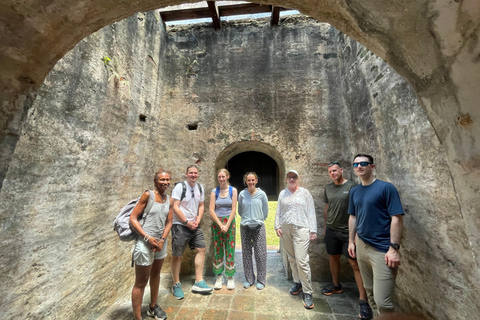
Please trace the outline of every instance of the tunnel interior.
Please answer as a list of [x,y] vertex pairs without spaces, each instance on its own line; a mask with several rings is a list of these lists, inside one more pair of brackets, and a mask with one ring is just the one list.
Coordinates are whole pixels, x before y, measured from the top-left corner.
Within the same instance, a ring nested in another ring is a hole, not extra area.
[[248,172],[255,172],[258,177],[258,182],[257,187],[261,188],[267,195],[270,200],[276,200],[278,195],[279,190],[277,189],[278,183],[279,168],[274,159],[261,152],[251,151],[247,151],[233,156],[227,163],[226,167],[229,171],[231,175],[230,180],[230,184],[239,190],[243,190],[245,186],[243,182],[243,176]]

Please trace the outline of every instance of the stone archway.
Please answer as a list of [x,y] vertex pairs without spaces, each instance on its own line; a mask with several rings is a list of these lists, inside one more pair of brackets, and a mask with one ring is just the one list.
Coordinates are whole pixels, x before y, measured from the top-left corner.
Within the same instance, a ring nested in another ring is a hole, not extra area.
[[[478,282],[479,247],[478,232],[478,212],[479,163],[480,145],[475,137],[479,136],[477,87],[479,82],[478,45],[475,41],[478,36],[478,5],[465,1],[458,3],[443,1],[428,2],[406,1],[394,4],[368,1],[362,3],[326,1],[321,6],[313,1],[297,1],[295,5],[300,11],[330,23],[361,42],[388,62],[412,84],[435,130],[441,145],[432,148],[445,149],[448,166],[445,170],[447,179],[452,179],[455,201],[461,211],[464,226],[455,233],[447,233],[453,238],[466,234],[470,243],[464,246],[471,252],[474,270],[469,272],[457,272],[469,269],[461,262],[449,258],[456,248],[446,248],[445,259],[426,273],[437,272],[447,276],[466,278],[474,285]],[[48,72],[59,59],[82,38],[101,27],[137,11],[172,4],[177,4],[183,1],[165,1],[161,3],[150,1],[133,1],[121,4],[103,1],[44,2],[44,6],[36,6],[31,8],[7,1],[2,3],[0,18],[2,30],[0,41],[3,47],[0,53],[0,63],[4,68],[0,77],[1,123],[1,176],[2,181],[16,147],[20,127],[41,83]],[[7,212],[2,212],[2,220],[7,229],[17,225],[17,217],[11,218]],[[32,276],[44,274],[44,265],[35,262],[32,266]],[[88,148],[88,132],[80,140],[81,148]],[[57,189],[53,180],[45,186],[54,193]],[[421,301],[422,305],[435,309],[433,301]],[[135,166],[135,159],[129,156],[127,165]],[[288,1],[274,1],[277,5],[288,6]],[[97,230],[84,230],[95,238]],[[413,154],[412,161],[418,161],[421,155]],[[98,208],[99,202],[91,203],[93,209]],[[87,177],[89,172],[87,167],[83,172]],[[428,229],[428,225],[421,225],[420,229]],[[72,164],[81,170],[81,164]],[[426,230],[414,230],[420,234]],[[70,204],[61,203],[68,209]],[[32,220],[37,212],[32,211]],[[450,232],[440,228],[439,232]],[[83,227],[81,219],[77,223]]]
[[238,189],[243,189],[244,187],[243,177],[245,172],[252,171],[257,173],[259,182],[258,185],[267,195],[270,200],[276,199],[279,193],[278,187],[279,183],[278,171],[278,166],[275,161],[264,153],[253,151],[246,151],[232,157],[227,163],[227,168],[230,172],[232,176],[230,179],[230,183]]
[[257,141],[240,141],[242,142],[237,142],[230,145],[221,152],[218,156],[216,160],[215,168],[215,172],[222,168],[226,167],[229,160],[238,155],[245,152],[254,151],[262,153],[274,160],[278,168],[278,173],[276,181],[276,190],[281,190],[283,187],[283,179],[280,177],[283,177],[285,173],[285,163],[282,155],[272,146],[268,144]]

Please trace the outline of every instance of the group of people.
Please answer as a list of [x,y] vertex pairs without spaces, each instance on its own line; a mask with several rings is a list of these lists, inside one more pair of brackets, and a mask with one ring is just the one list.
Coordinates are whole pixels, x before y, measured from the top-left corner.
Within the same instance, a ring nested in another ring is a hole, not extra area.
[[[195,279],[191,292],[207,294],[226,286],[228,290],[234,290],[236,224],[235,217],[237,210],[241,218],[242,253],[245,279],[243,287],[247,289],[255,285],[259,291],[266,287],[267,262],[266,231],[264,222],[268,216],[268,200],[264,191],[257,187],[258,177],[255,172],[247,172],[244,176],[245,189],[238,193],[237,189],[229,185],[230,173],[224,168],[217,172],[218,186],[211,190],[209,209],[213,247],[213,271],[216,276],[212,289],[203,278],[206,249],[204,233],[199,226],[204,213],[204,189],[197,181],[200,169],[194,164],[186,169],[186,180],[175,185],[170,198],[165,191],[170,187],[171,172],[160,168],[154,175],[155,190],[144,192],[130,218],[131,226],[139,236],[133,248],[133,259],[135,263],[135,284],[132,290],[132,303],[135,320],[140,320],[142,300],[145,287],[150,279],[151,301],[146,314],[158,320],[167,318],[166,314],[157,303],[161,267],[167,254],[167,235],[172,232],[172,257],[171,268],[173,281],[172,294],[177,299],[184,299],[184,294],[180,281],[180,271],[182,256],[187,245],[194,251]],[[344,292],[339,282],[340,258],[343,253],[348,258],[353,270],[359,293],[360,319],[373,319],[372,306],[377,306],[379,313],[393,311],[392,295],[397,269],[400,262],[399,252],[403,221],[403,211],[398,193],[393,185],[374,178],[373,171],[375,167],[371,155],[361,154],[354,157],[353,165],[355,173],[362,181],[359,185],[344,178],[341,163],[333,162],[328,165],[328,173],[333,182],[327,185],[324,192],[325,212],[325,240],[333,282],[322,289],[321,293],[327,296]],[[303,304],[308,310],[314,307],[308,249],[310,242],[317,240],[317,224],[313,198],[308,190],[300,186],[299,172],[290,169],[286,175],[286,188],[279,193],[274,226],[277,235],[282,238],[282,243],[290,264],[294,283],[288,292],[293,295],[303,294]],[[151,192],[155,193],[155,202],[148,215],[148,219],[138,221],[148,202]],[[254,255],[257,271],[255,276],[252,259]]]

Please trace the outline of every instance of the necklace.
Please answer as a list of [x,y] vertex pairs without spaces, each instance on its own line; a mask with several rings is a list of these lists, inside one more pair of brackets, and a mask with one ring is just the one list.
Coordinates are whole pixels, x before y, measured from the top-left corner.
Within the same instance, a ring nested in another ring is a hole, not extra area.
[[166,200],[166,194],[162,194],[164,195],[160,194],[156,189],[155,192],[155,193],[159,195],[161,199],[161,203],[164,203]]

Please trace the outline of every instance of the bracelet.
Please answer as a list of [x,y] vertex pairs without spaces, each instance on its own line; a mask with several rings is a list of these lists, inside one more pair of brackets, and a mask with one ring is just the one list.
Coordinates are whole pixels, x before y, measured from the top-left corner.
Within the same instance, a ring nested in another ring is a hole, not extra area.
[[148,242],[148,241],[150,237],[149,235],[145,235],[144,239],[143,240],[144,242]]

